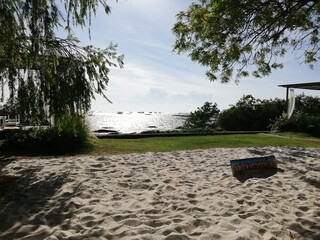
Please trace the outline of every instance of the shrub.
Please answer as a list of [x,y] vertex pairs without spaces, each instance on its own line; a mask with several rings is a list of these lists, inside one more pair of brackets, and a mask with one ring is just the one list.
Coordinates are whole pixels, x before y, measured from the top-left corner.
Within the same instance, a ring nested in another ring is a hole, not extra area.
[[256,99],[251,95],[246,95],[241,98],[235,105],[219,114],[218,124],[222,129],[232,131],[263,131],[271,129],[272,124],[283,112],[286,108],[284,100],[277,99],[273,100],[264,100]]
[[320,116],[320,98],[318,97],[306,96],[305,94],[301,94],[297,96],[296,95],[295,104],[295,112],[298,112],[306,114],[310,116]]
[[215,118],[219,112],[219,110],[216,103],[205,102],[203,106],[195,111],[190,113],[190,116],[186,121],[183,127],[184,128],[213,128],[215,125],[213,118]]
[[293,115],[288,120],[286,116],[283,116],[277,120],[273,126],[273,130],[282,131],[287,131],[300,132],[307,133],[311,135],[316,137],[320,137],[320,117],[318,116],[311,116],[306,114],[298,113]]
[[7,135],[1,147],[1,150],[37,154],[60,154],[71,153],[81,151],[90,146],[90,133],[83,116],[73,115],[65,115],[58,119],[53,127],[43,128],[39,127],[35,127],[29,130],[22,130],[17,132],[13,132]]
[[67,146],[77,148],[77,147],[81,148],[85,146],[89,143],[90,139],[90,132],[86,123],[84,116],[74,115],[65,115],[55,121],[54,127],[50,129],[54,132],[52,134],[54,137],[54,142],[59,144],[62,146]]

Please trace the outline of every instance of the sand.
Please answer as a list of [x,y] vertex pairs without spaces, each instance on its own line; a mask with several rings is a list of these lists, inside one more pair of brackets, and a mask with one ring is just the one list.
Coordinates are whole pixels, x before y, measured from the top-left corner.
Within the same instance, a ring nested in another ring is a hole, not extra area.
[[[110,239],[159,239],[172,240],[205,239],[265,239],[320,239],[320,149],[286,148],[270,148],[218,149],[106,156],[79,156],[0,160],[0,239]],[[238,158],[269,155],[274,154],[278,162],[278,171],[264,175],[259,175],[246,179],[238,179],[232,176],[229,161]]]

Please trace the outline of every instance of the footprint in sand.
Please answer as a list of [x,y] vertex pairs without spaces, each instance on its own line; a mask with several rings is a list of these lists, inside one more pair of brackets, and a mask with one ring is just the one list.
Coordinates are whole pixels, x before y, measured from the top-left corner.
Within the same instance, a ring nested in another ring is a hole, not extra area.
[[189,240],[192,238],[187,237],[189,236],[176,234],[172,234],[168,236],[164,239],[167,240]]
[[189,200],[188,202],[193,205],[195,205],[199,202],[196,200]]
[[169,225],[172,223],[169,221],[163,221],[157,220],[154,220],[150,221],[144,222],[144,224],[153,228],[159,228],[165,225]]
[[298,208],[298,209],[304,212],[306,212],[310,209],[306,206],[301,206],[299,207]]
[[189,198],[193,198],[192,199],[196,197],[196,194],[189,194],[191,193],[187,194],[188,199]]
[[241,214],[237,215],[240,217],[238,218],[246,219],[255,215],[252,213],[243,213],[245,214]]

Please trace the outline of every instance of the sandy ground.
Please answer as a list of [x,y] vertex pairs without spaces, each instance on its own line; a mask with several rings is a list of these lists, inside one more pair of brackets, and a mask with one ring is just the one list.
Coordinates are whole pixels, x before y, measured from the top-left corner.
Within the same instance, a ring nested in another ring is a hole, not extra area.
[[[203,239],[320,239],[320,149],[286,148],[271,148],[218,149],[109,156],[82,156],[78,157],[18,159],[0,160],[0,239],[112,239],[161,239],[170,240]],[[278,170],[249,178],[236,178],[232,176],[228,160],[240,158],[269,155],[274,154],[278,162]]]

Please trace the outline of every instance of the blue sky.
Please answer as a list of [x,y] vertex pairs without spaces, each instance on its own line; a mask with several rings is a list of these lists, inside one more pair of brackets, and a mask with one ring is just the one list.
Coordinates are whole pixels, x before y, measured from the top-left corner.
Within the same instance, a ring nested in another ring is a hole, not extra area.
[[[205,68],[192,61],[185,55],[178,55],[172,52],[172,48],[175,39],[171,30],[176,20],[175,16],[179,11],[186,10],[193,0],[120,0],[118,1],[109,1],[112,8],[111,15],[106,15],[103,9],[97,12],[97,16],[92,19],[91,34],[91,40],[88,39],[88,29],[74,31],[76,36],[81,40],[83,45],[91,44],[98,47],[105,47],[111,42],[118,44],[118,52],[125,55],[125,64],[123,69],[113,68],[110,73],[110,81],[106,94],[113,103],[109,103],[103,98],[98,95],[92,103],[92,110],[109,112],[126,111],[188,112],[193,111],[207,101],[217,103],[220,109],[226,109],[246,94],[250,94],[259,99],[285,98],[285,89],[277,86],[281,84],[320,81],[320,65],[316,64],[314,70],[302,64],[303,59],[296,59],[294,55],[288,55],[283,61],[285,67],[281,70],[274,71],[271,76],[261,79],[251,77],[242,79],[238,85],[233,82],[225,84],[217,82],[210,82],[205,76]],[[297,90],[296,94],[303,93],[319,97],[319,92]]]

